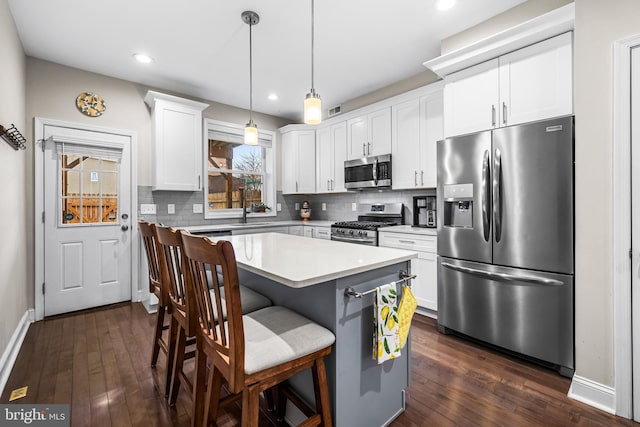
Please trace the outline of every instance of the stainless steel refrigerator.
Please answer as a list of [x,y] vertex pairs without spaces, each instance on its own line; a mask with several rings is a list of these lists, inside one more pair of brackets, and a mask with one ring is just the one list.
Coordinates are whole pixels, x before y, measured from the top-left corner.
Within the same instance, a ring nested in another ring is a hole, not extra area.
[[571,376],[574,370],[574,153],[573,117],[569,116],[445,139],[437,144],[438,168],[438,325],[441,332],[455,331],[482,341],[536,360],[557,369],[562,375]]

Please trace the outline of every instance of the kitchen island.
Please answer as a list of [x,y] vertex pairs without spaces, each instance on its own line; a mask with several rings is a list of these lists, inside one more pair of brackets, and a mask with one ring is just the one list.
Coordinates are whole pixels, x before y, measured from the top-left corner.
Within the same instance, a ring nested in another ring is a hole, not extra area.
[[[264,233],[213,238],[212,240],[228,240],[233,244],[241,283],[269,297],[275,304],[285,306],[298,312],[329,329],[336,335],[336,341],[332,353],[326,360],[327,375],[334,425],[338,427],[377,426],[386,425],[404,410],[404,391],[409,381],[409,343],[402,351],[402,356],[379,365],[372,357],[373,313],[373,293],[359,298],[345,296],[345,289],[349,287],[361,293],[398,279],[401,271],[407,272],[416,253],[410,251],[307,238],[276,233]],[[310,372],[302,372],[290,382],[306,401],[313,403],[313,391]],[[288,404],[287,419],[298,422],[293,406]]]

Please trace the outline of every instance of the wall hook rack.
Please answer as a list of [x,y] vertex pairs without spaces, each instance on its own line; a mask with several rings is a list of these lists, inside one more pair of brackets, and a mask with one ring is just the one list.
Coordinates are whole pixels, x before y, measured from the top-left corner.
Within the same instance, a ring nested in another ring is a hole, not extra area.
[[13,123],[9,128],[5,128],[0,124],[0,137],[8,143],[12,147],[17,151],[19,149],[23,150],[26,149],[26,139],[15,126]]

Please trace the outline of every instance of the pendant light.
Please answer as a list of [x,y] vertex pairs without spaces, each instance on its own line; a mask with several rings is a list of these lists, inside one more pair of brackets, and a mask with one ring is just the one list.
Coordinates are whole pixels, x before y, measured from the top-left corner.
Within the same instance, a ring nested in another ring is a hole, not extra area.
[[258,24],[259,20],[259,15],[252,11],[244,11],[241,15],[242,21],[249,25],[249,53],[250,75],[250,121],[245,125],[244,142],[247,145],[258,145],[258,131],[257,126],[252,119],[252,26]]
[[314,90],[314,0],[311,0],[311,89],[309,93],[307,93],[304,102],[304,122],[307,124],[319,124],[322,119],[322,102],[319,94]]

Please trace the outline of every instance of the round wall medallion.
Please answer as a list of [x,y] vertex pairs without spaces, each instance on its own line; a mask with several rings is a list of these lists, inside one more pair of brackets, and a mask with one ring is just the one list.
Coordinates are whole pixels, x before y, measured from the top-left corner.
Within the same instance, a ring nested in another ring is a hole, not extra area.
[[98,95],[88,92],[83,92],[77,97],[76,101],[76,105],[79,111],[86,115],[90,117],[97,117],[103,114],[106,110],[106,105],[104,99]]

